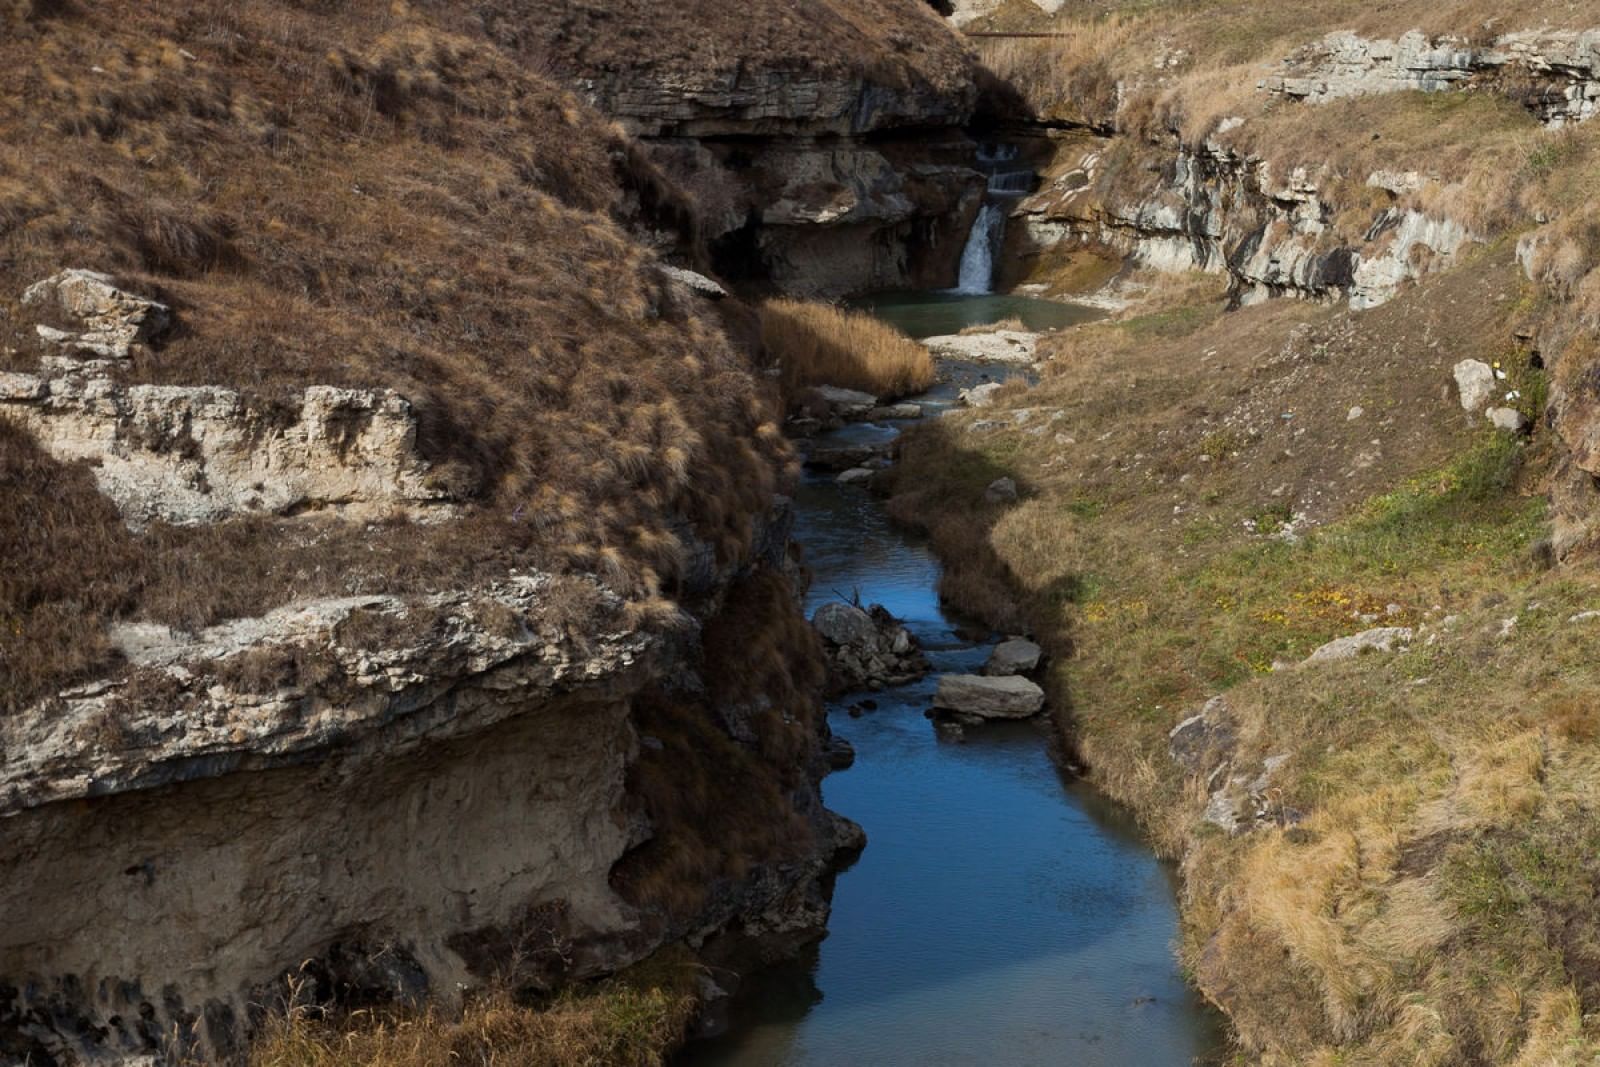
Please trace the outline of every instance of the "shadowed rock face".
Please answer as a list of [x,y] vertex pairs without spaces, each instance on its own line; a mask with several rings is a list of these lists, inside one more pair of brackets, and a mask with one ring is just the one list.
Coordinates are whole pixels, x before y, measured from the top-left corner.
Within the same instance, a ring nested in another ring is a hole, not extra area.
[[[249,774],[220,774],[177,787],[116,795],[83,809],[58,804],[5,821],[2,903],[11,917],[0,932],[0,960],[8,977],[26,981],[0,1027],[53,1052],[70,1051],[80,1026],[102,1035],[91,1047],[125,1053],[152,1051],[176,1032],[216,1054],[233,1049],[252,1003],[273,1003],[277,975],[363,938],[392,949],[419,971],[426,989],[449,996],[459,983],[482,979],[452,945],[488,930],[546,952],[568,946],[580,974],[629,960],[630,915],[606,878],[631,841],[622,798],[625,768],[634,744],[625,702],[575,700],[524,713],[480,734],[380,759],[347,758],[328,751],[300,765]],[[542,907],[560,918],[541,943],[517,927]],[[220,756],[201,766],[221,773],[229,762]]]
[[[974,147],[963,132],[978,106],[977,66],[962,44],[920,0],[890,0],[872,5],[747,5],[734,28],[719,9],[705,12],[702,38],[694,45],[661,39],[625,58],[578,46],[558,45],[557,70],[582,96],[644,142],[651,160],[697,201],[700,233],[720,274],[733,280],[767,283],[785,292],[832,297],[866,290],[951,285],[963,240],[981,199],[984,179],[973,165]],[[649,40],[661,36],[660,13],[652,7],[623,3],[607,10],[606,33]],[[550,8],[581,19],[580,4],[557,2]]]
[[[0,1050],[54,1063],[183,1049],[206,1058],[232,1058],[260,1009],[282,999],[284,975],[300,971],[313,997],[355,1002],[443,997],[509,972],[538,985],[614,972],[677,937],[730,927],[793,944],[819,935],[829,907],[821,881],[850,828],[823,809],[814,784],[822,772],[821,736],[814,738],[771,820],[800,816],[815,834],[780,865],[756,861],[743,881],[719,883],[695,916],[665,916],[629,902],[613,884],[619,863],[660,831],[630,792],[630,767],[642,751],[634,704],[665,678],[689,678],[697,671],[696,628],[686,615],[674,631],[646,634],[622,623],[617,599],[596,588],[597,618],[579,639],[551,609],[552,581],[530,574],[482,590],[417,598],[362,597],[306,602],[187,635],[149,624],[122,627],[114,635],[134,670],[41,703],[0,724],[0,929]],[[755,745],[769,722],[756,715],[745,725]]]

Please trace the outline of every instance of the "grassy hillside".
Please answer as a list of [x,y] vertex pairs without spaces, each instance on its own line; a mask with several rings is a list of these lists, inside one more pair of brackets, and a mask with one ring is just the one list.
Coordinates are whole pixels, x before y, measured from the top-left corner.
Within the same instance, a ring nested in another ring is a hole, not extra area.
[[[1231,1012],[1244,1063],[1585,1063],[1600,1050],[1596,1011],[1595,769],[1600,758],[1600,681],[1589,656],[1600,584],[1588,563],[1551,570],[1542,492],[1553,444],[1498,435],[1459,410],[1449,369],[1463,357],[1501,364],[1537,411],[1542,382],[1513,333],[1539,299],[1501,243],[1377,310],[1359,313],[1286,301],[1226,314],[1211,300],[1078,329],[1055,340],[1042,383],[1008,388],[1001,410],[947,419],[914,435],[895,474],[894,513],[929,530],[947,562],[945,597],[1007,629],[1031,627],[1056,654],[1051,679],[1061,733],[1097,782],[1134,807],[1165,851],[1184,858],[1184,957],[1196,981]],[[1169,754],[1169,732],[1220,693],[1233,737],[1231,771],[1243,783],[1264,774],[1243,834],[1231,834],[1203,818],[1219,781],[1194,777]],[[1414,628],[1409,652],[1297,667],[1322,643],[1380,625]],[[1018,481],[1020,504],[987,504],[983,489],[1000,475]]]
[[[1025,0],[1015,0],[974,28],[1059,33],[1052,39],[982,39],[977,42],[981,60],[1016,92],[1022,112],[1051,121],[1086,124],[1123,135],[1108,147],[1094,195],[1121,204],[1147,195],[1161,166],[1181,144],[1194,149],[1208,143],[1263,162],[1279,184],[1301,170],[1332,210],[1324,240],[1358,245],[1380,208],[1410,209],[1460,222],[1476,237],[1489,238],[1530,227],[1535,219],[1556,219],[1562,236],[1545,249],[1537,270],[1568,287],[1599,263],[1593,243],[1577,236],[1593,229],[1591,204],[1571,184],[1587,172],[1597,136],[1591,125],[1546,130],[1528,109],[1518,78],[1452,93],[1405,92],[1303,104],[1262,91],[1263,80],[1284,72],[1283,60],[1337,30],[1393,40],[1413,29],[1482,47],[1510,32],[1600,27],[1600,4],[1356,3],[1328,0],[1286,6],[1237,2],[1138,2],[1067,5],[1053,18]],[[1419,176],[1413,188],[1391,194],[1367,181],[1379,171]]]
[[683,515],[726,561],[738,559],[786,461],[767,398],[751,374],[755,327],[734,304],[721,311],[668,285],[634,228],[672,232],[675,197],[621,134],[499,40],[506,25],[465,4],[336,3],[7,4],[0,70],[0,370],[33,370],[40,354],[22,289],[67,266],[99,269],[176,309],[178,330],[119,374],[128,383],[233,385],[268,401],[311,384],[393,387],[414,403],[433,478],[467,508],[461,522],[409,529],[366,529],[310,519],[128,534],[78,473],[60,468],[15,432],[0,436],[9,497],[0,540],[29,563],[0,580],[2,700],[12,707],[108,665],[100,633],[109,618],[147,618],[193,627],[301,596],[457,586],[515,565],[593,570],[644,606],[672,592],[681,560],[671,522]]
[[[1367,313],[1286,301],[1224,314],[1219,280],[1163,280],[1121,321],[1082,327],[1052,342],[1042,383],[1008,390],[1001,410],[941,422],[908,441],[891,505],[900,517],[928,529],[948,563],[944,595],[1007,630],[1031,626],[1052,649],[1058,728],[1097,782],[1135,807],[1161,847],[1184,861],[1183,956],[1194,979],[1231,1014],[1241,1063],[1582,1064],[1600,1057],[1595,782],[1600,760],[1600,680],[1591,663],[1600,584],[1590,552],[1553,565],[1551,517],[1593,522],[1592,492],[1574,505],[1595,402],[1593,333],[1600,254],[1591,189],[1600,127],[1542,128],[1511,83],[1443,94],[1399,93],[1310,104],[1274,97],[1258,87],[1293,51],[1339,29],[1390,39],[1414,28],[1485,44],[1512,30],[1600,26],[1600,4],[1155,2],[1066,5],[1056,18],[1014,2],[975,28],[1064,32],[1066,38],[981,40],[980,52],[1035,117],[1098,128],[1103,162],[1093,195],[1110,205],[1141,203],[1182,147],[1220,146],[1286,177],[1299,168],[1331,210],[1325,237],[1355,245],[1383,208],[1410,208],[1463,223],[1476,244],[1453,268]],[[1496,433],[1458,407],[1450,368],[1471,357],[1504,371],[1503,390],[1536,425],[1531,439]],[[1304,665],[1323,643],[1375,627],[1410,628],[1406,650]],[[1174,749],[1173,728],[1203,712],[1201,755]],[[1374,171],[1417,172],[1416,188],[1391,196],[1366,180]],[[1020,504],[986,505],[983,488],[1000,475],[1018,481]]]

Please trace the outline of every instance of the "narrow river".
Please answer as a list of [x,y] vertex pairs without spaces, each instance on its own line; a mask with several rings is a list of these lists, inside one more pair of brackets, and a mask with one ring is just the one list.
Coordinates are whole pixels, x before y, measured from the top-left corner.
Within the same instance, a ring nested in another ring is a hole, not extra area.
[[[1173,876],[1113,806],[1057,771],[1040,724],[995,724],[965,731],[964,740],[944,740],[925,716],[939,672],[978,670],[993,642],[978,641],[937,603],[939,564],[927,547],[889,523],[881,503],[866,490],[810,475],[797,495],[798,536],[814,576],[806,612],[839,595],[885,605],[917,634],[936,670],[921,683],[871,696],[877,707],[863,711],[859,694],[830,706],[831,727],[855,747],[857,762],[824,782],[825,801],[866,828],[870,843],[859,861],[838,879],[829,936],[804,957],[748,979],[735,1000],[729,1033],[687,1048],[680,1062],[691,1067],[932,1067],[936,1065],[1120,1067],[1189,1064],[1221,1047],[1218,1021],[1183,982],[1172,947],[1177,931]],[[924,323],[901,307],[898,319],[908,332],[925,333]],[[954,391],[948,384],[929,396],[931,418]],[[842,430],[852,437],[897,432],[891,425]],[[941,299],[934,317],[952,313]]]

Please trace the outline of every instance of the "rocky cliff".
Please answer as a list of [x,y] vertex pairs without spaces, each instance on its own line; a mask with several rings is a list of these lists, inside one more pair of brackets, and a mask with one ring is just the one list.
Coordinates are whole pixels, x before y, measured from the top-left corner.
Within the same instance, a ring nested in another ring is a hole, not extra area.
[[[1511,139],[1520,135],[1514,115],[1519,111],[1550,129],[1584,121],[1592,114],[1600,85],[1593,32],[1547,30],[1506,33],[1484,44],[1411,32],[1389,40],[1342,31],[1295,50],[1252,84],[1219,89],[1220,78],[1244,79],[1244,72],[1194,70],[1192,55],[1175,44],[1147,47],[1154,60],[1117,69],[1116,90],[1099,110],[1063,119],[1055,102],[1013,116],[1023,130],[1040,121],[1055,129],[1056,144],[1045,188],[1017,208],[1024,257],[1067,246],[1107,250],[1157,272],[1207,271],[1227,274],[1236,303],[1284,295],[1347,300],[1357,310],[1387,302],[1406,283],[1451,263],[1466,246],[1487,241],[1504,220],[1485,221],[1483,206],[1462,192],[1479,179],[1471,162],[1456,169],[1440,167],[1437,153],[1413,152],[1419,131],[1395,119],[1401,110],[1427,110],[1414,100],[1367,109],[1361,135],[1317,112],[1319,106],[1401,94],[1455,94],[1484,102],[1475,120]],[[1395,136],[1397,151],[1362,150],[1361,141],[1379,142]],[[1063,60],[1090,66],[1104,58],[1080,54]],[[1310,142],[1313,129],[1332,141]]]
[[257,1027],[292,995],[315,1008],[453,1003],[486,987],[539,992],[626,966],[669,944],[744,941],[769,952],[821,933],[830,860],[860,833],[823,809],[822,654],[798,610],[783,490],[791,462],[747,310],[699,268],[692,208],[631,138],[539,72],[487,10],[368,3],[330,7],[23,4],[0,11],[0,343],[0,549],[0,1054],[3,1063],[149,1062],[151,1057],[240,1058]]
[[[702,238],[717,269],[726,276],[798,294],[837,296],[866,290],[952,284],[964,239],[980,203],[983,180],[973,164],[974,148],[963,131],[977,108],[977,74],[972,57],[927,6],[915,0],[874,0],[866,4],[824,3],[797,8],[762,2],[731,11],[698,2],[665,17],[658,6],[634,2],[596,6],[574,0],[520,16],[520,33],[543,44],[553,65],[586,99],[644,141],[650,156],[695,199]],[[616,46],[620,39],[650,42],[629,54]]]
[[[1144,269],[1168,273],[1199,271],[1227,274],[1234,301],[1245,305],[1278,296],[1347,300],[1354,309],[1373,307],[1392,299],[1400,285],[1451,259],[1472,237],[1462,224],[1447,217],[1433,217],[1403,202],[1426,179],[1415,173],[1371,172],[1363,181],[1378,202],[1349,229],[1351,219],[1334,220],[1343,210],[1328,199],[1323,186],[1331,180],[1304,167],[1275,168],[1271,160],[1209,138],[1192,148],[1179,143],[1160,153],[1148,146],[1097,140],[1078,143],[1059,155],[1046,187],[1019,207],[1024,256],[1063,246],[1111,252]],[[1131,189],[1110,188],[1108,170],[1125,178],[1129,170],[1155,172]]]
[[822,723],[771,689],[746,695],[784,702],[743,712],[742,741],[756,751],[789,734],[784,760],[746,756],[726,737],[715,767],[682,758],[667,786],[695,790],[694,775],[744,776],[743,822],[771,822],[764,846],[730,855],[744,873],[727,879],[714,862],[697,872],[689,907],[617,879],[649,869],[651,846],[685,850],[684,833],[637,792],[633,777],[655,752],[686,743],[636,706],[674,695],[711,729],[731,706],[706,702],[715,669],[691,616],[666,631],[645,632],[625,622],[620,600],[593,583],[525,573],[481,590],[424,598],[362,597],[302,602],[191,634],[133,623],[112,634],[131,670],[60,694],[0,723],[0,828],[6,844],[4,866],[0,1051],[39,1063],[96,1062],[172,1049],[231,1058],[292,977],[312,999],[349,1004],[445,998],[507,976],[544,985],[617,970],[671,939],[737,928],[787,944],[819,935],[828,910],[819,888],[837,848],[859,843],[816,799]]

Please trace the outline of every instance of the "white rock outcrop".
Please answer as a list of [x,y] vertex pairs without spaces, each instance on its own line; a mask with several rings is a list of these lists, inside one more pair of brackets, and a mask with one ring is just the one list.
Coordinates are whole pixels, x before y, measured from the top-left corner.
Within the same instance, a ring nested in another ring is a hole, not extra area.
[[[1378,211],[1358,241],[1335,242],[1330,228],[1337,211],[1322,194],[1322,183],[1331,177],[1299,167],[1283,172],[1261,156],[1237,149],[1215,135],[1197,146],[1180,146],[1168,165],[1149,168],[1162,176],[1138,196],[1098,189],[1100,148],[1086,150],[1070,184],[1052,183],[1019,206],[1020,223],[1036,245],[1076,243],[1114,250],[1148,269],[1166,272],[1200,271],[1229,274],[1236,302],[1249,305],[1282,295],[1344,300],[1357,309],[1373,308],[1393,298],[1403,284],[1448,264],[1473,237],[1460,223],[1395,203]],[[1371,185],[1403,184],[1403,177],[1374,171]]]
[[1496,388],[1496,379],[1493,368],[1489,364],[1473,359],[1465,359],[1454,365],[1453,374],[1457,387],[1459,400],[1463,410],[1474,415],[1483,410],[1493,396]]
[[1002,387],[1002,383],[992,382],[983,384],[961,391],[958,398],[965,406],[973,408],[984,408],[992,406],[997,402],[997,394]]
[[1306,660],[1305,664],[1317,664],[1347,660],[1369,653],[1388,653],[1396,651],[1409,644],[1415,635],[1413,629],[1406,627],[1385,627],[1372,629],[1334,640],[1316,649]]
[[129,359],[135,347],[157,337],[171,325],[171,310],[165,305],[118,288],[110,276],[73,267],[29,287],[22,295],[23,306],[74,324],[74,331],[41,324],[35,330],[46,347],[69,357],[119,361]]
[[46,451],[61,461],[90,461],[98,484],[136,529],[156,520],[177,525],[206,524],[239,515],[323,512],[363,520],[405,515],[419,518],[444,513],[448,494],[429,484],[429,467],[416,450],[416,421],[408,402],[393,391],[310,386],[290,408],[257,406],[231,388],[124,385],[105,376],[0,374],[0,415],[28,429]]
[[1408,91],[1438,92],[1514,80],[1517,97],[1547,125],[1559,126],[1588,119],[1595,113],[1600,96],[1600,31],[1533,30],[1503,35],[1487,46],[1474,46],[1456,37],[1431,38],[1416,30],[1393,40],[1366,38],[1351,32],[1334,33],[1285,60],[1283,73],[1264,80],[1261,88],[1283,96],[1317,102],[1355,96]]
[[[370,733],[385,732],[385,746],[481,725],[456,701],[424,701],[465,676],[496,679],[488,690],[535,689],[544,696],[624,674],[644,662],[656,642],[641,632],[598,633],[582,651],[538,626],[553,579],[535,574],[514,577],[479,592],[443,594],[408,601],[394,596],[345,597],[292,603],[260,617],[232,620],[192,634],[145,622],[115,626],[110,638],[132,668],[163,677],[162,700],[133,700],[127,679],[88,684],[0,722],[0,815],[62,800],[209,776],[208,762],[244,758],[261,767],[295,758],[298,753],[356,742]],[[334,700],[311,684],[291,681],[263,693],[241,692],[236,685],[209,676],[234,656],[316,652],[345,682]],[[348,637],[343,626],[358,614],[379,626],[386,638],[378,648]],[[116,739],[139,738],[138,744],[100,742],[96,726],[110,717]],[[596,602],[620,609],[620,600],[596,586]],[[514,628],[502,624],[507,617],[532,621]],[[411,638],[398,639],[412,621],[419,622]],[[512,715],[514,706],[484,712]]]

